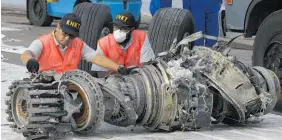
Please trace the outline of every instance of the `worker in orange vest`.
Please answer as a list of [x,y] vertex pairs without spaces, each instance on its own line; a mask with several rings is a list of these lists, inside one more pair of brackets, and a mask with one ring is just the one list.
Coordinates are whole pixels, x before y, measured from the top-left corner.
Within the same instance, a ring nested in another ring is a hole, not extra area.
[[[107,57],[122,66],[124,66],[127,68],[133,67],[137,67],[144,63],[154,59],[155,55],[152,49],[146,32],[140,30],[136,30],[135,27],[136,22],[134,16],[129,12],[125,11],[118,14],[115,19],[113,23],[114,25],[114,29],[113,34],[110,34],[98,40],[97,47],[97,52]],[[107,70],[98,66],[93,63],[91,70],[94,71],[107,71]]]
[[70,13],[66,14],[58,24],[55,30],[49,33],[44,35],[33,41],[29,47],[21,56],[22,61],[26,66],[29,72],[33,72],[54,70],[58,74],[62,74],[68,71],[77,69],[81,58],[85,59],[89,62],[93,63],[110,70],[119,72],[121,74],[125,74],[130,73],[128,69],[119,65],[106,57],[98,53],[93,49],[88,46],[88,45],[78,38],[79,34],[79,30],[81,23],[81,19],[74,14]]

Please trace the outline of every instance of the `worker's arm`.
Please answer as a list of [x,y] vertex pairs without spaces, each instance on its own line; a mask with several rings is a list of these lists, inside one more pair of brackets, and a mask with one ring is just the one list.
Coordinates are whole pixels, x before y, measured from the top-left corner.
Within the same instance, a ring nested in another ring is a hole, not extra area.
[[42,48],[42,44],[40,40],[36,40],[34,41],[33,41],[27,50],[21,55],[21,59],[22,61],[26,66],[29,72],[38,72],[39,68],[39,63],[37,61],[38,58],[41,54]]
[[155,59],[155,55],[153,49],[152,50],[147,34],[146,37],[141,49],[140,56],[140,63],[149,62],[147,61],[153,60]]
[[[91,71],[104,72],[108,72],[108,70],[95,64],[92,64]],[[104,54],[99,45],[98,43],[97,46],[96,52],[99,53],[99,54],[104,56]]]
[[34,56],[32,52],[28,50],[24,51],[25,52],[21,55],[21,59],[24,65],[25,64],[29,61],[27,60],[30,60],[32,58],[34,58]]
[[119,65],[113,61],[106,57],[98,53],[98,52],[91,48],[85,43],[84,44],[82,51],[82,55],[83,59],[85,59],[87,61],[97,65],[101,67],[105,68],[109,70],[118,71]]
[[37,60],[38,58],[41,54],[42,48],[42,44],[40,40],[34,40],[24,53],[21,55],[21,59],[24,64],[26,64],[27,63],[29,59],[33,58]]
[[118,71],[119,65],[113,61],[106,57],[102,55],[97,53],[96,55],[90,62],[97,65],[105,68],[109,70],[111,70]]

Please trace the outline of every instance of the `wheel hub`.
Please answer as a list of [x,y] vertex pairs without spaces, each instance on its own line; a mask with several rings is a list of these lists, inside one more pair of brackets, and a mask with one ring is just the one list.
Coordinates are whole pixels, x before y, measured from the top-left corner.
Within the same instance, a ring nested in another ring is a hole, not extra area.
[[42,15],[42,12],[43,10],[39,1],[36,1],[33,8],[36,18],[40,19]]
[[17,126],[19,126],[19,128],[23,127],[27,122],[28,113],[27,110],[29,104],[28,103],[26,98],[28,97],[25,95],[29,93],[27,93],[25,88],[18,88],[16,93],[17,94],[13,95],[13,100],[15,101],[13,105],[12,103],[12,112],[15,112],[13,113],[18,115],[15,115],[14,120]]
[[272,66],[273,67],[278,68],[276,67],[280,67],[281,63],[281,62],[280,58],[274,58],[274,60]]
[[27,101],[24,99],[20,99],[20,100],[17,104],[17,111],[18,113],[21,118],[22,119],[26,119],[27,115]]
[[281,70],[282,62],[282,42],[277,41],[270,43],[270,45],[268,47],[268,52],[267,50],[265,55],[264,62],[265,67],[271,70],[276,73],[280,80],[281,78],[282,80],[282,68]]
[[80,112],[76,113],[75,113],[72,115],[74,119],[77,124],[78,127],[82,127],[87,123],[89,116],[89,105],[87,101],[87,95],[86,97],[85,93],[82,88],[74,84],[69,84],[68,86],[68,90],[71,90],[77,92],[78,95],[77,96],[78,99],[75,100],[80,100],[81,103],[82,101],[82,105],[80,109]]

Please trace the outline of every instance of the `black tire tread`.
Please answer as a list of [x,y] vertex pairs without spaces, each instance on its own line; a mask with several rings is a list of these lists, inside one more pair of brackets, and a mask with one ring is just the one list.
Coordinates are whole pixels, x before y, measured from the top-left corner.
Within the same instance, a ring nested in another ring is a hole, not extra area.
[[[44,8],[45,12],[44,15],[46,15],[42,18],[45,18],[38,21],[36,21],[36,18],[35,20],[32,13],[29,13],[29,19],[31,23],[37,26],[50,26],[52,23],[54,19],[53,17],[48,15],[47,10],[48,12],[47,7],[48,9],[47,5],[47,1],[41,1],[45,7]],[[31,12],[31,10],[33,6],[29,5],[28,8],[29,6],[28,12]],[[29,4],[33,3],[31,2],[36,0],[29,0],[29,1],[28,5]]]
[[[267,46],[272,39],[277,35],[280,34],[279,38],[275,38],[278,39],[276,40],[282,42],[282,17],[282,9],[277,11],[276,11],[271,14],[265,18],[263,22],[261,24],[257,32],[256,36],[253,47],[254,46],[252,58],[252,62],[253,66],[260,66],[264,67],[265,66],[264,61],[265,52],[268,50]],[[282,97],[279,98],[277,102],[275,107],[274,110],[281,111],[282,109]],[[281,77],[282,77],[281,75],[276,75],[279,77]],[[282,83],[282,82],[281,78],[280,79],[280,83]]]
[[[279,33],[282,33],[282,26],[281,26],[282,20],[282,9],[275,12],[274,12],[265,18],[265,19],[261,24],[257,32],[256,37],[254,43],[253,57],[252,61],[254,66],[263,66],[263,58],[265,50],[267,49],[266,46],[262,46],[260,45],[263,38],[265,38],[269,41],[264,43],[268,43],[271,40],[273,36],[271,37],[266,38],[267,35],[266,32],[271,34],[272,35]],[[278,25],[277,27],[280,27],[279,29],[277,28],[273,28],[273,24]],[[275,30],[274,32],[272,31]]]
[[184,33],[187,32],[190,34],[194,33],[194,23],[192,15],[189,11],[185,9],[173,8],[163,8],[159,10],[158,10],[154,16],[148,31],[148,34],[151,45],[155,53],[159,53],[168,50],[173,41],[176,36],[177,38],[177,42],[181,40]]
[[[104,26],[109,26],[109,27],[112,33],[112,25],[109,24],[112,20],[111,12],[109,8],[105,5],[101,4],[97,4],[86,2],[84,2],[79,4],[74,8],[74,12],[73,13],[80,17],[82,22],[80,30],[80,38],[88,45],[92,48],[96,50],[97,44],[97,42],[100,36],[100,34]],[[79,69],[83,70],[89,73],[91,73],[91,68],[92,64],[84,60],[82,60],[79,65]]]

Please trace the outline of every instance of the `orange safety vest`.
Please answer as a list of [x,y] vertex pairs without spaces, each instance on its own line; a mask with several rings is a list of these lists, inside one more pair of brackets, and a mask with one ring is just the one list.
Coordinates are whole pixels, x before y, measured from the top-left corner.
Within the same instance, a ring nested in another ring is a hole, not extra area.
[[102,38],[98,41],[100,47],[106,57],[117,63],[126,67],[133,66],[138,66],[140,63],[140,57],[141,49],[145,40],[146,34],[144,31],[134,30],[132,33],[132,41],[130,46],[126,49],[125,53],[124,54],[119,45],[115,40],[113,34],[110,34]]
[[38,58],[38,62],[40,66],[39,71],[44,71],[55,70],[57,74],[59,74],[72,70],[77,69],[79,63],[81,59],[81,53],[83,45],[83,41],[78,38],[73,39],[68,47],[64,56],[61,55],[58,44],[56,45],[52,32],[50,33],[39,37],[39,39],[42,43],[42,51],[40,57]]

